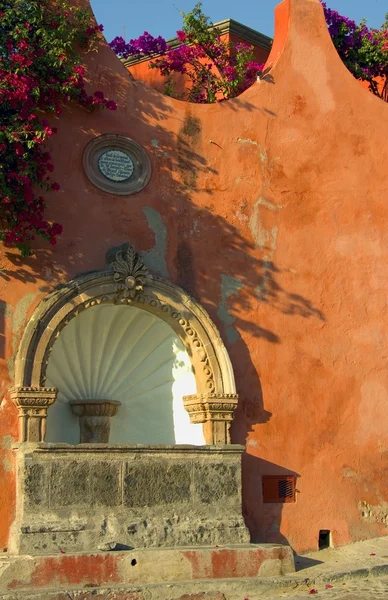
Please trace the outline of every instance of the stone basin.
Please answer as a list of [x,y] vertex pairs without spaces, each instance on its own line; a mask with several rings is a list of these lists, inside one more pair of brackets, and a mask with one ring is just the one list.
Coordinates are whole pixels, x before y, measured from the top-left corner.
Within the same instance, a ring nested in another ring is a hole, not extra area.
[[110,418],[116,415],[121,402],[116,400],[109,400],[101,399],[91,400],[71,400],[69,404],[74,415],[79,417],[80,433],[80,443],[108,443],[110,431]]

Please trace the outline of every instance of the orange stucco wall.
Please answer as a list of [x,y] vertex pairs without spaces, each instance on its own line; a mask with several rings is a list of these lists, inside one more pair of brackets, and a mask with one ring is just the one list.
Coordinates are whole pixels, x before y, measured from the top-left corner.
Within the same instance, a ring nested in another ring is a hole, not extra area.
[[[14,509],[14,477],[11,441],[16,438],[17,417],[6,391],[12,380],[12,364],[24,327],[35,306],[54,285],[77,274],[102,267],[105,250],[129,240],[141,251],[155,249],[155,274],[164,266],[169,278],[190,292],[201,302],[219,328],[232,359],[240,402],[232,429],[233,441],[248,444],[243,466],[244,511],[254,540],[286,540],[298,551],[317,547],[319,529],[331,529],[335,545],[388,533],[384,520],[388,512],[388,436],[386,422],[388,387],[387,351],[388,209],[388,147],[380,142],[388,137],[388,106],[360,86],[344,67],[332,46],[318,0],[284,0],[283,6],[290,9],[289,29],[282,52],[266,80],[257,83],[239,98],[216,105],[191,105],[168,98],[142,83],[130,80],[126,70],[105,44],[86,57],[90,82],[118,101],[119,111],[88,114],[73,106],[58,119],[58,133],[52,141],[56,177],[63,189],[49,198],[50,215],[64,225],[64,234],[55,248],[39,247],[34,258],[23,260],[13,251],[1,249],[1,299],[4,304],[5,347],[0,359],[3,398],[0,408],[0,546],[6,546]],[[126,134],[145,146],[152,162],[152,179],[144,191],[129,197],[112,196],[96,189],[84,175],[81,157],[87,141],[104,132]],[[261,474],[298,474],[296,504],[262,504]],[[362,512],[362,502],[370,507]]]
[[[388,86],[386,81],[384,78],[378,77],[376,80],[378,88],[378,92],[381,94],[384,101],[388,102]],[[365,89],[369,90],[369,83],[366,81],[360,81],[360,83],[364,88]]]

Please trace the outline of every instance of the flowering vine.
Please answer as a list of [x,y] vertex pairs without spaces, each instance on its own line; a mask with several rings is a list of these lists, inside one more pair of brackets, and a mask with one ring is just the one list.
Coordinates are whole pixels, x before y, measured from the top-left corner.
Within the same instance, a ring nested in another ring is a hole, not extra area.
[[385,21],[380,29],[371,29],[367,27],[365,19],[358,25],[352,20],[341,15],[336,11],[327,7],[326,2],[320,0],[324,10],[325,17],[332,40],[344,64],[357,79],[369,82],[370,91],[384,100],[388,101],[388,14]]
[[[165,94],[198,103],[210,103],[223,100],[237,96],[255,81],[263,66],[254,60],[253,47],[245,43],[229,44],[221,39],[220,32],[202,12],[202,4],[198,3],[190,13],[181,13],[183,20],[182,30],[176,32],[180,45],[175,48],[170,47],[162,36],[156,38],[146,32],[138,38],[127,43],[122,37],[116,37],[109,46],[121,57],[159,55],[149,63],[150,68],[156,68],[166,77]],[[178,94],[174,87],[172,73],[186,74],[191,83],[185,93]]]
[[37,191],[60,190],[59,184],[51,179],[51,174],[54,169],[50,154],[44,149],[44,143],[57,131],[46,118],[50,115],[59,115],[67,102],[74,101],[88,110],[100,106],[113,110],[117,107],[114,102],[105,98],[100,90],[89,96],[84,87],[84,67],[80,64],[79,49],[92,48],[103,27],[94,25],[89,12],[70,5],[68,0],[0,0],[0,238],[7,246],[16,246],[23,255],[31,254],[31,243],[37,235],[54,244],[62,229],[61,224],[49,222],[45,217],[46,200]]
[[[229,45],[221,39],[219,31],[203,13],[199,2],[189,14],[181,13],[183,20],[182,30],[177,31],[178,47],[171,48],[161,36],[155,38],[147,32],[138,38],[126,43],[122,37],[116,37],[109,46],[122,58],[148,56],[155,56],[148,67],[157,69],[166,77],[165,94],[194,102],[215,102],[236,96],[252,85],[264,67],[253,60],[253,47],[245,44]],[[323,6],[327,25],[334,44],[343,62],[356,78],[368,82],[371,92],[388,102],[388,15],[381,29],[369,29],[363,20],[360,25],[327,7],[326,2],[320,0]],[[174,87],[172,73],[180,73],[187,76],[191,83],[185,94],[178,94]]]

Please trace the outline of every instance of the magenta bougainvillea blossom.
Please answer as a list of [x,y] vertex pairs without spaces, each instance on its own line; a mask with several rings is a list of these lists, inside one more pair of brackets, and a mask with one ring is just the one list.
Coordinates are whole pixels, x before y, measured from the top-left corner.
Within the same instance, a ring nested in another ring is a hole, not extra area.
[[388,72],[388,13],[381,29],[369,29],[364,20],[358,25],[352,20],[341,15],[336,11],[328,8],[327,3],[321,0],[330,35],[342,61],[352,74],[358,79],[368,82],[370,91],[384,100],[388,100],[387,88]]
[[50,154],[44,147],[45,142],[57,131],[47,119],[50,114],[59,116],[64,105],[71,101],[76,102],[88,110],[99,107],[115,110],[115,102],[105,98],[103,92],[96,91],[92,96],[86,92],[84,82],[85,71],[79,60],[79,49],[89,47],[102,31],[102,27],[94,24],[89,13],[78,8],[70,6],[68,1],[42,2],[38,0],[0,0],[0,238],[7,246],[15,246],[25,255],[31,254],[31,242],[38,235],[54,244],[62,229],[61,224],[49,222],[45,217],[46,201],[41,193],[60,190],[60,185],[52,179],[53,165]]
[[[150,68],[158,69],[162,75],[166,77],[165,93],[178,98],[199,103],[209,103],[235,97],[250,86],[262,71],[263,65],[258,63],[254,59],[253,47],[243,43],[231,45],[222,40],[219,30],[215,28],[209,18],[202,13],[202,3],[198,3],[189,14],[181,13],[183,18],[183,28],[176,33],[180,46],[171,48],[161,36],[155,38],[147,32],[138,38],[127,43],[122,37],[115,38],[109,46],[122,58],[133,56],[156,56],[149,64]],[[184,94],[178,94],[174,87],[172,76],[174,72],[184,74],[190,79],[190,85]]]

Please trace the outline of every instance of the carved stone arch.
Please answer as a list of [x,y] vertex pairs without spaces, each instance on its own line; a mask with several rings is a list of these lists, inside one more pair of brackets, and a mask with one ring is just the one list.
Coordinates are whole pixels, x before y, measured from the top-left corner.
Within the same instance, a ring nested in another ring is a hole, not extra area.
[[192,423],[203,423],[206,442],[211,444],[230,443],[229,428],[237,402],[234,374],[229,356],[216,327],[205,310],[196,301],[180,288],[167,280],[151,276],[132,246],[126,244],[107,253],[107,263],[105,269],[80,276],[51,293],[40,303],[26,327],[15,362],[15,386],[11,391],[11,396],[19,408],[21,441],[44,441],[47,408],[55,401],[57,389],[45,387],[47,365],[52,347],[66,325],[82,311],[102,303],[134,306],[157,316],[170,325],[182,342],[191,360],[198,394],[184,397],[183,401]]

